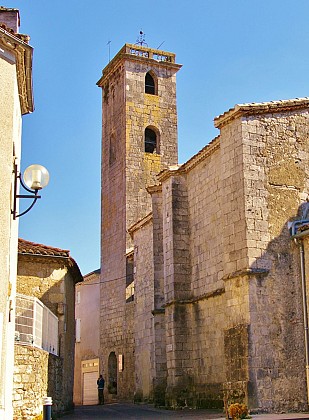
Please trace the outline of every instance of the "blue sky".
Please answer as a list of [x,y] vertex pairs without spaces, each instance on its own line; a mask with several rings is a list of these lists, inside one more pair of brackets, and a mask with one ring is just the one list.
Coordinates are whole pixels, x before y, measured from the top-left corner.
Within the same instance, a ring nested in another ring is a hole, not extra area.
[[52,0],[2,0],[2,6],[19,8],[21,19],[20,32],[31,35],[31,44],[34,48],[33,72],[35,113],[23,117],[22,169],[33,163],[41,163],[49,169],[51,179],[49,186],[41,192],[43,197],[30,213],[20,218],[20,236],[25,239],[69,250],[84,275],[100,266],[100,165],[101,143],[101,92],[96,83],[108,61],[108,40],[112,58],[125,43],[136,43],[140,29],[144,31],[149,46],[176,53],[177,62],[184,65],[177,75],[177,91],[179,139],[179,162],[183,163],[220,133],[213,127],[213,118],[238,103],[257,102],[308,96],[309,60],[309,0],[158,0],[154,1],[140,0]]

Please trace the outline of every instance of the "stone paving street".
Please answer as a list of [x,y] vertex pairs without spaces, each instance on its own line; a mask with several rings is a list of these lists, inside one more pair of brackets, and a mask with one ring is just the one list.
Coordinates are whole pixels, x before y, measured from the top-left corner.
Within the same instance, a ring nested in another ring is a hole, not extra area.
[[[150,405],[145,405],[123,404],[115,403],[101,406],[77,406],[72,414],[69,414],[64,417],[64,420],[81,420],[104,419],[112,419],[116,420],[121,419],[127,419],[131,420],[140,419],[153,419],[168,420],[172,418],[179,419],[187,418],[192,419],[206,420],[225,419],[224,413],[220,410],[195,410],[187,409],[174,411],[155,408]],[[287,414],[268,414],[252,415],[252,420],[294,420],[309,419],[309,413],[289,413]]]
[[225,417],[221,410],[194,410],[188,409],[175,411],[155,408],[150,405],[124,404],[115,403],[101,406],[77,406],[73,413],[65,416],[63,420],[81,420],[104,419],[132,419],[130,420],[139,419],[162,419],[162,420],[174,418],[175,419],[180,419],[184,418],[205,420],[206,419],[224,419]]

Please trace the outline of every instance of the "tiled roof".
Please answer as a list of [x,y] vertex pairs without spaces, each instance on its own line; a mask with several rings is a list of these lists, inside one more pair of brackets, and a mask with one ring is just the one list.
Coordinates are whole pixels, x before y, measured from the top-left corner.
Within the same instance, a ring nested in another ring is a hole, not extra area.
[[4,30],[22,41],[28,44],[30,40],[30,36],[25,34],[15,33],[15,31],[11,28],[6,25],[7,24],[1,23],[0,24],[0,28]]
[[96,275],[101,273],[101,269],[99,269],[101,268],[97,269],[84,275],[84,278],[92,275]]
[[100,267],[99,269],[93,271],[83,276],[84,280],[84,282],[89,281],[90,281],[94,278],[96,278],[100,275],[101,271]]
[[35,258],[40,257],[56,258],[61,260],[67,266],[71,273],[73,277],[75,283],[83,281],[83,277],[78,266],[76,262],[70,255],[70,251],[45,245],[32,242],[19,238],[18,243],[18,253],[20,256],[35,257]]
[[30,254],[34,255],[51,256],[70,258],[70,251],[68,250],[64,250],[57,248],[24,240],[24,239],[19,238],[18,243],[18,252],[21,254]]
[[232,120],[242,115],[250,115],[266,113],[274,113],[294,110],[309,107],[309,97],[305,97],[303,98],[298,98],[286,100],[271,101],[269,102],[253,103],[237,104],[232,108],[222,114],[218,116],[214,119],[214,123],[215,127],[220,128],[227,123]]

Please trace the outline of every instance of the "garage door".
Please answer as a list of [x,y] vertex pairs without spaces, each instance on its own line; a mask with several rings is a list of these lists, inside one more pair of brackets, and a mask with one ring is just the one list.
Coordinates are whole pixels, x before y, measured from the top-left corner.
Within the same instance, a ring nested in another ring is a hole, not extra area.
[[91,405],[98,404],[98,398],[97,383],[98,373],[96,372],[84,372],[83,375],[83,405]]

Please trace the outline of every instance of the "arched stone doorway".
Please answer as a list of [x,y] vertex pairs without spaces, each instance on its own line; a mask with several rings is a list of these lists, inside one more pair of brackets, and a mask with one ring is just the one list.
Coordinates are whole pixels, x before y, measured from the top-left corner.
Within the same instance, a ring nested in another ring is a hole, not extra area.
[[117,394],[117,358],[115,352],[111,352],[109,355],[108,362],[108,392],[111,394]]

